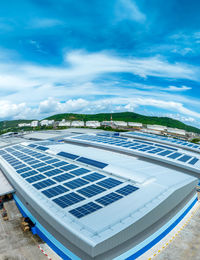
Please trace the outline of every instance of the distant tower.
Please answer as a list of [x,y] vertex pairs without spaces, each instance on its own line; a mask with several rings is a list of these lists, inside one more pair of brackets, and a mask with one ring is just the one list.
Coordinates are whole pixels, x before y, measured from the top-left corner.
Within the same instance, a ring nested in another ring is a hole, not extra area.
[[111,123],[111,127],[113,127],[113,124],[112,115],[111,113],[111,118],[110,119]]

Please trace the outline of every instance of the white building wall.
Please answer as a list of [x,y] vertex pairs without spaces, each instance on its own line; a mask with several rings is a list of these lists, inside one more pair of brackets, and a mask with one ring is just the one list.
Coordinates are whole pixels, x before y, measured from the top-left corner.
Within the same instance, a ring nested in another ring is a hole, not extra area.
[[121,121],[113,121],[113,125],[120,127],[126,127],[127,126],[127,122]]
[[71,126],[74,127],[84,127],[84,121],[72,121]]
[[54,121],[55,120],[43,120],[40,122],[41,126],[48,126],[53,125]]
[[167,132],[172,134],[185,136],[186,135],[186,131],[181,129],[171,128],[167,128]]
[[142,123],[132,122],[128,122],[128,126],[133,127],[138,127],[142,128],[143,126],[143,124]]
[[90,127],[95,128],[100,127],[100,122],[96,121],[86,121],[86,127]]
[[59,126],[66,126],[70,127],[71,126],[71,122],[69,121],[65,121],[61,120],[63,121],[59,122]]
[[166,126],[158,125],[147,125],[147,129],[149,129],[157,131],[164,131],[168,128]]
[[37,127],[39,124],[39,122],[37,121],[32,121],[31,123],[31,127]]

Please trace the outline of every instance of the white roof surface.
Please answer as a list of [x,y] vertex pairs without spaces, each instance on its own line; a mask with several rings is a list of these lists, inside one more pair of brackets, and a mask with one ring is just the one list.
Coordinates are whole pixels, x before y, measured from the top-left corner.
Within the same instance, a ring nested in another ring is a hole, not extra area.
[[10,194],[10,193],[14,192],[14,189],[10,184],[3,174],[1,170],[0,173],[0,196],[2,196],[6,194]]

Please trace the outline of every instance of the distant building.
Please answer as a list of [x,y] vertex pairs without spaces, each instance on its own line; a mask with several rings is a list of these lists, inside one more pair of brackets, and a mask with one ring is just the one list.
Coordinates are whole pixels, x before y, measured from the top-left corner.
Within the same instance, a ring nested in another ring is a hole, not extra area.
[[61,119],[63,120],[59,122],[58,125],[59,126],[70,127],[71,126],[71,122],[69,121],[65,121],[65,119]]
[[155,130],[151,129],[150,129],[145,128],[141,129],[141,131],[147,133],[152,134],[161,135],[162,133],[162,131]]
[[164,131],[168,128],[166,126],[158,125],[147,125],[147,129],[153,130],[156,131],[161,131],[159,132]]
[[42,120],[40,123],[41,126],[52,126],[54,124],[54,120]]
[[173,128],[167,128],[167,133],[175,136],[184,136],[182,137],[186,136],[186,131],[181,129]]
[[135,128],[136,129],[140,129],[144,126],[143,125],[142,123],[132,122],[128,122],[128,126],[131,127]]
[[127,125],[127,122],[123,121],[114,121],[112,122],[114,126],[119,127],[127,127],[128,123]]
[[39,122],[37,121],[32,121],[31,123],[31,127],[37,127],[39,124]]
[[88,127],[95,128],[100,127],[100,122],[96,121],[86,121],[86,127]]
[[102,121],[101,124],[101,126],[108,127],[112,127],[113,125],[113,121]]
[[84,121],[72,121],[71,124],[72,127],[84,127],[85,123],[84,125]]
[[30,127],[31,125],[31,123],[21,123],[17,125],[19,126],[17,127]]

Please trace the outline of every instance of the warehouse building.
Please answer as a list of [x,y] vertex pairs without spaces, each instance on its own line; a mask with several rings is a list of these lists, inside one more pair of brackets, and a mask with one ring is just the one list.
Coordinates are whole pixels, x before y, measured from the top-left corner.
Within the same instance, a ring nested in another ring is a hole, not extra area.
[[[196,187],[200,170],[200,156],[198,150],[186,150],[176,146],[172,143],[162,144],[156,138],[146,141],[130,134],[130,137],[100,131],[83,129],[41,132],[33,133],[20,138],[18,143],[11,141],[0,147],[0,166],[4,176],[8,181],[14,191],[14,198],[22,214],[30,219],[33,224],[32,231],[40,236],[56,252],[64,259],[82,259],[86,260],[97,259],[136,259],[163,238],[187,213],[197,202]],[[58,143],[58,139],[63,141]]]

